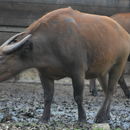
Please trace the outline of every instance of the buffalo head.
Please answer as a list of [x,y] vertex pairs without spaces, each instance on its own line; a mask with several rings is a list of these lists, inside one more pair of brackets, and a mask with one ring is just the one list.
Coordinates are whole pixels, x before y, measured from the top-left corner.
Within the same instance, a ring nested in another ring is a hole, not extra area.
[[26,60],[31,58],[29,54],[30,52],[31,54],[32,47],[30,39],[31,39],[31,34],[30,34],[23,32],[21,33],[19,33],[15,35],[10,38],[0,46],[0,76],[1,74],[0,79],[0,81],[6,80],[7,79],[18,73],[27,68],[28,68],[27,62],[30,60]]

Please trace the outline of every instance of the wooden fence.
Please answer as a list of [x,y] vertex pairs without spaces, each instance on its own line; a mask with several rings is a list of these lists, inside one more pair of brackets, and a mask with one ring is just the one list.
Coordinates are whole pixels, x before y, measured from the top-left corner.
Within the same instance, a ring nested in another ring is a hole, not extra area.
[[107,15],[109,16],[116,13],[123,12],[129,12],[130,10],[130,0],[0,0],[0,44],[1,44],[7,39],[15,33],[23,31],[25,27],[26,27],[34,21],[46,13],[55,9],[65,7],[71,6],[72,8],[77,9],[84,12],[91,13],[99,14],[103,15]]
[[86,12],[91,13],[106,15],[110,15],[121,12],[129,12],[130,10],[130,0],[0,0],[0,43],[1,43],[6,39],[15,33],[18,32],[22,31],[23,29],[34,21],[46,13],[50,11],[58,8],[71,6],[75,9]]

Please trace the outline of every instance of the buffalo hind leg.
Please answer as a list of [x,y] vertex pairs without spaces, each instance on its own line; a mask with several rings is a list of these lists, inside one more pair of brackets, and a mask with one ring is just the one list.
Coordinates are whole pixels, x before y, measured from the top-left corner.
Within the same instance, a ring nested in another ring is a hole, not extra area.
[[86,120],[86,115],[85,111],[83,107],[83,96],[84,82],[84,74],[78,73],[80,74],[76,73],[78,74],[74,74],[72,78],[72,80],[74,92],[73,91],[75,101],[76,101],[78,108],[78,121],[81,122],[85,122]]
[[122,89],[124,93],[127,98],[130,98],[130,91],[127,86],[123,75],[122,75],[119,80],[118,82]]
[[106,78],[101,78],[102,82],[106,84],[101,84],[102,87],[105,93],[105,99],[103,104],[98,113],[96,117],[96,120],[94,120],[98,123],[100,123],[107,122],[110,118],[110,106],[114,92],[116,85],[116,84],[118,81],[123,71],[122,71],[124,67],[124,66],[120,64],[113,66],[114,67],[110,70],[109,75],[108,84],[104,82],[106,82],[104,79]]
[[42,73],[40,72],[39,76],[40,74],[40,78],[44,91],[44,110],[43,115],[40,121],[46,123],[50,120],[51,109],[51,105],[53,97],[54,91],[54,80],[49,79],[44,77]]
[[90,92],[92,95],[93,96],[97,96],[96,81],[96,79],[92,79],[90,80],[90,84],[89,88]]
[[[109,106],[109,101],[108,103],[107,99],[105,99],[104,103],[103,104],[96,117],[95,122],[100,123],[101,122],[105,122],[109,120],[110,118],[110,116],[109,109],[108,109],[104,107]],[[106,95],[107,96],[108,82],[106,74],[105,76],[102,76],[98,78],[98,80],[104,92],[106,98]]]

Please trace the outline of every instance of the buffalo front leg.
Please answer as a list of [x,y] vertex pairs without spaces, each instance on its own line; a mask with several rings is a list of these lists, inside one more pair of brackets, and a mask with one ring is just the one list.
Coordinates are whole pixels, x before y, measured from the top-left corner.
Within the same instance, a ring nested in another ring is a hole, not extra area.
[[43,115],[40,121],[45,123],[49,121],[50,119],[51,109],[51,105],[53,97],[54,91],[54,80],[49,79],[44,77],[40,71],[40,77],[41,81],[44,91],[44,110]]
[[124,93],[127,98],[130,98],[130,91],[127,86],[123,75],[122,75],[119,80],[118,82],[122,89]]
[[108,84],[106,83],[108,82],[106,82],[104,77],[100,78],[100,82],[102,82],[102,84],[101,85],[104,91],[105,95],[105,99],[103,104],[96,117],[96,122],[99,123],[107,122],[110,118],[110,106],[114,92],[116,85],[116,84],[118,81],[123,71],[122,71],[124,67],[125,66],[123,66],[119,64],[114,66],[113,67],[110,71],[109,73]]
[[96,81],[96,79],[92,79],[90,80],[90,84],[89,88],[90,92],[92,95],[93,96],[97,96]]
[[84,82],[84,76],[81,74],[75,74],[72,78],[72,80],[74,92],[73,91],[74,98],[77,104],[78,108],[78,121],[81,122],[85,122],[86,120],[86,115],[85,111],[83,107],[83,96]]

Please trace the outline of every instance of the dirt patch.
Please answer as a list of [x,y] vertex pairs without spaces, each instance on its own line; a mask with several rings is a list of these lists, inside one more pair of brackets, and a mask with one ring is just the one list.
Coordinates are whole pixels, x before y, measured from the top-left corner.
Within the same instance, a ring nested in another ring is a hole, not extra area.
[[[75,102],[73,98],[73,91],[71,83],[56,83],[55,86],[55,93],[53,102],[52,107],[52,111],[51,120],[49,124],[38,124],[38,121],[41,116],[44,109],[44,105],[43,92],[41,84],[37,83],[1,83],[0,86],[0,123],[1,121],[0,128],[5,130],[5,126],[6,127],[13,130],[16,129],[64,129],[62,128],[69,129],[75,129],[73,128],[82,129],[91,129],[92,124],[94,123],[94,119],[98,110],[103,102],[104,96],[103,92],[100,90],[98,90],[98,96],[96,97],[91,96],[89,92],[88,85],[86,85],[84,93],[84,104],[86,111],[87,119],[86,123],[82,124],[78,124],[77,121],[77,107]],[[121,89],[118,86],[118,90],[114,96],[112,105],[111,110],[111,119],[109,123],[110,124],[112,129],[116,128],[120,128],[124,130],[130,129],[130,99],[126,99]]]

